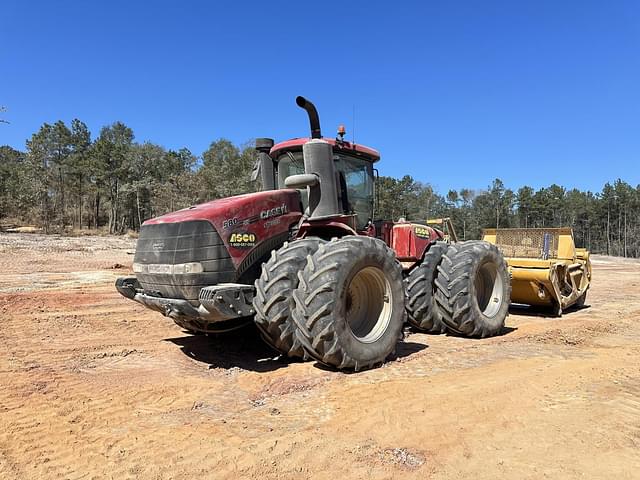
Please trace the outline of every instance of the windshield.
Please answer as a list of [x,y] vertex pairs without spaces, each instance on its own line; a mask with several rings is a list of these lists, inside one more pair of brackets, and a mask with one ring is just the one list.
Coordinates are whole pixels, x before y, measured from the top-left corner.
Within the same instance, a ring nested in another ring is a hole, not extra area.
[[[361,230],[365,228],[369,219],[373,218],[373,178],[371,162],[357,157],[339,153],[336,167],[344,180],[346,185],[348,201],[348,213],[353,213],[357,215],[356,219],[357,229]],[[305,173],[302,152],[287,152],[278,157],[278,187],[283,188],[287,176]],[[306,210],[308,206],[307,189],[301,190],[303,206]]]
[[339,171],[344,175],[347,191],[349,206],[350,211],[357,214],[357,229],[361,230],[365,228],[369,220],[373,220],[373,183],[372,166],[371,162],[363,159],[342,154],[340,154],[340,159],[337,165]]

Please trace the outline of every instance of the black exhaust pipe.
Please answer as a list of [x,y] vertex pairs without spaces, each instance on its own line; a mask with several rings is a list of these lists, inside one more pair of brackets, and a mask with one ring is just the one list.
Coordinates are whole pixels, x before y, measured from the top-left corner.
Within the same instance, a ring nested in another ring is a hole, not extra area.
[[319,119],[318,113],[313,103],[301,96],[297,96],[296,100],[296,104],[300,107],[306,110],[309,117],[311,133],[311,139],[318,139],[322,138]]
[[333,159],[333,148],[331,144],[322,139],[318,114],[314,105],[302,96],[297,96],[296,101],[297,105],[307,111],[309,117],[311,132],[311,139],[302,145],[305,174],[288,176],[285,180],[285,185],[289,188],[303,188],[307,187],[309,196],[308,208],[309,214],[307,218],[319,220],[328,218],[346,213],[339,202],[336,169]]

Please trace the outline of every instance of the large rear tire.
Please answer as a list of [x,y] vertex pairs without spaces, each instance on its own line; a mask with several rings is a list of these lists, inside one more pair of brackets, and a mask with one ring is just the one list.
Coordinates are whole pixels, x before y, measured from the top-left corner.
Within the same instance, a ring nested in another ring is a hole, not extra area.
[[340,369],[351,369],[357,371],[381,364],[394,350],[402,334],[404,319],[404,296],[401,265],[396,261],[394,252],[382,241],[365,236],[349,236],[320,245],[316,253],[309,257],[306,267],[299,275],[299,284],[293,295],[296,307],[292,315],[298,327],[296,334],[307,353],[322,363]]
[[294,305],[292,297],[293,290],[298,286],[298,272],[303,269],[307,261],[307,256],[314,253],[323,240],[316,238],[308,238],[286,243],[279,249],[273,251],[270,258],[262,267],[261,276],[255,281],[256,293],[253,302],[256,325],[264,341],[281,353],[293,357],[303,357],[305,352],[295,335],[296,326],[290,315]]
[[451,245],[441,261],[436,279],[436,299],[442,314],[442,320],[450,330],[464,336],[484,338],[498,334],[503,329],[509,306],[511,289],[508,268],[503,256],[496,246],[483,241],[468,241]]
[[446,332],[446,326],[441,319],[440,309],[435,299],[435,280],[437,273],[437,268],[440,264],[443,256],[446,252],[449,245],[444,242],[436,242],[429,247],[421,263],[413,269],[405,280],[406,306],[409,324],[422,331],[429,333],[442,333]]

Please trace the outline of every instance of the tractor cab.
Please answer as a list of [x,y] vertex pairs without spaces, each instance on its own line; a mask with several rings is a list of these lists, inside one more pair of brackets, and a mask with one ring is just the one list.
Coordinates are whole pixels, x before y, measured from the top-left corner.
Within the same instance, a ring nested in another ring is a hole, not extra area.
[[273,140],[266,138],[256,139],[256,148],[258,155],[254,178],[261,174],[263,190],[295,188],[299,190],[305,215],[316,221],[341,223],[349,227],[355,232],[363,232],[371,227],[374,217],[374,163],[380,160],[379,152],[371,148],[353,143],[344,140],[345,130],[341,125],[338,130],[338,136],[334,139],[321,137],[318,117],[314,106],[300,96],[296,102],[309,113],[311,128],[311,138],[298,138],[274,144]]
[[[374,217],[374,171],[373,164],[380,159],[379,153],[372,149],[344,141],[329,139],[322,139],[332,146],[335,169],[337,178],[339,205],[344,215],[355,215],[356,231],[363,231]],[[287,188],[285,184],[286,179],[291,176],[304,174],[305,170],[302,147],[310,139],[306,138],[300,138],[278,143],[271,149],[270,154],[274,161],[275,187],[279,189]],[[300,192],[304,210],[308,210],[309,202],[307,188],[302,188]]]

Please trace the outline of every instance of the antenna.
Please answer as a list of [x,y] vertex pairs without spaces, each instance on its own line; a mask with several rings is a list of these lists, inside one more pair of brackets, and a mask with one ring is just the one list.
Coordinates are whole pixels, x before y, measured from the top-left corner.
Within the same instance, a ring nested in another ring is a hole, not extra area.
[[351,127],[352,133],[352,144],[355,145],[355,104],[353,104],[352,107],[352,129]]

